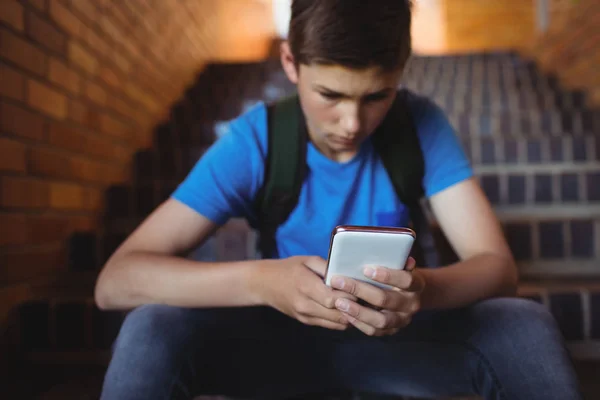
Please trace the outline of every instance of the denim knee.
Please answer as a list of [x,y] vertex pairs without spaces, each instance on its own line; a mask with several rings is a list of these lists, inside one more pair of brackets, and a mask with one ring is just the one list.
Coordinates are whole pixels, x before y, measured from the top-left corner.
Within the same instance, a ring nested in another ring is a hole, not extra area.
[[126,355],[130,363],[141,362],[159,362],[165,365],[187,349],[191,335],[192,325],[188,321],[192,310],[162,305],[143,305],[131,311],[125,318],[113,347],[113,355]]
[[469,342],[485,353],[494,353],[507,361],[519,362],[525,356],[536,358],[545,358],[545,353],[555,351],[563,352],[565,348],[562,334],[552,314],[544,305],[528,299],[516,298],[499,298],[483,301],[474,307],[475,319],[470,321],[478,326],[473,331]]
[[541,304],[532,300],[520,298],[499,298],[486,300],[478,305],[478,313],[486,315],[487,324],[498,327],[511,328],[512,332],[533,330],[540,331],[556,331],[557,325],[555,320],[548,308]]

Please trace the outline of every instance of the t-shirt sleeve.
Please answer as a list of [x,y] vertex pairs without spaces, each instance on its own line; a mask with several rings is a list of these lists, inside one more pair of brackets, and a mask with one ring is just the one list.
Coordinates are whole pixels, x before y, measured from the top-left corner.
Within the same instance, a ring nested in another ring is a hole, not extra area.
[[252,214],[251,204],[260,184],[263,168],[263,160],[262,151],[255,127],[246,119],[241,117],[228,123],[224,133],[217,140],[200,158],[189,173],[172,194],[171,197],[188,206],[207,218],[219,225],[226,223],[230,218],[245,217]]
[[419,98],[415,102],[413,111],[416,125],[419,135],[425,163],[424,189],[426,197],[430,197],[439,192],[453,185],[473,176],[473,170],[454,129],[441,108],[432,101],[425,98]]

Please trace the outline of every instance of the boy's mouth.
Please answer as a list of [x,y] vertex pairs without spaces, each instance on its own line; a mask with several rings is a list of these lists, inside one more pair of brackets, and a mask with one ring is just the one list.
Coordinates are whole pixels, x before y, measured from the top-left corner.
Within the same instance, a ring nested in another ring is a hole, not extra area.
[[333,142],[337,144],[347,146],[351,146],[355,144],[357,139],[355,138],[349,139],[337,136],[331,136],[330,139]]

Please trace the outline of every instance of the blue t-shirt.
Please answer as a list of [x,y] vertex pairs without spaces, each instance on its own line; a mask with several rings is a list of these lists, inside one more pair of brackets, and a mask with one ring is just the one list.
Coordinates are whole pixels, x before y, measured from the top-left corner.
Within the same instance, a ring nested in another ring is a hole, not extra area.
[[[279,258],[301,255],[314,255],[327,258],[330,236],[332,231],[337,225],[348,224],[355,225],[406,226],[409,219],[408,209],[397,198],[389,177],[380,159],[374,150],[368,138],[362,144],[357,155],[347,162],[341,163],[327,158],[309,142],[307,150],[307,177],[303,185],[297,206],[292,212],[286,222],[279,227],[276,236]],[[265,104],[261,102],[229,123],[227,131],[207,150],[171,196],[217,224],[223,224],[233,217],[242,217],[254,221],[253,201],[264,180],[264,168],[267,155],[267,121]],[[472,170],[452,127],[441,109],[430,100],[413,94],[409,101],[425,161],[424,189],[427,197],[472,176]]]

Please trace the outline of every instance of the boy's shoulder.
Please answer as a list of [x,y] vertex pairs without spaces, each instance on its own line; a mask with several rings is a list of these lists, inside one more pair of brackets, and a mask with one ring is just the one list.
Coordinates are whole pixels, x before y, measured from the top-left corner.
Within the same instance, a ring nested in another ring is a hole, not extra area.
[[266,130],[267,112],[267,104],[263,101],[258,101],[253,104],[246,107],[239,115],[228,121],[228,127],[233,130],[236,129],[241,131],[254,130],[252,131],[261,130],[259,131]]

